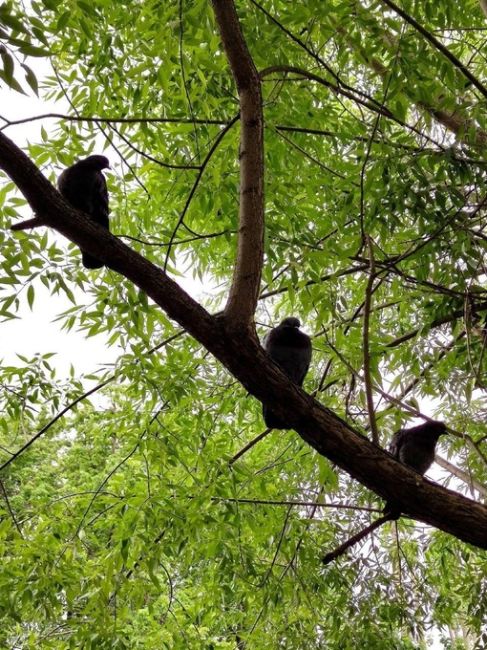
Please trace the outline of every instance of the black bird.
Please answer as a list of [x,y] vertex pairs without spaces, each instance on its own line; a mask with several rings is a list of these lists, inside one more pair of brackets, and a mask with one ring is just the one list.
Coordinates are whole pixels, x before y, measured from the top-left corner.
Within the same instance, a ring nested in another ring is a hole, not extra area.
[[446,425],[442,422],[434,421],[430,421],[423,424],[407,429],[401,429],[395,432],[389,445],[389,452],[401,462],[413,468],[422,475],[426,472],[434,461],[435,449],[438,439],[442,435],[447,433]]
[[[447,433],[446,425],[442,422],[436,421],[430,421],[414,427],[401,429],[394,433],[388,448],[391,454],[395,457],[402,463],[409,466],[422,475],[426,472],[434,461],[436,444],[440,436]],[[387,502],[384,509],[384,513],[390,513],[392,518],[398,518],[400,512],[391,502]]]
[[[434,460],[436,444],[440,436],[447,433],[447,426],[442,422],[430,421],[408,429],[401,429],[394,433],[389,446],[390,453],[402,463],[407,465],[422,475],[428,470]],[[384,514],[331,552],[326,554],[323,558],[323,563],[327,564],[344,554],[348,549],[356,544],[385,522],[398,519],[401,513],[399,508],[394,503],[387,501],[384,510]]]
[[[63,197],[74,207],[86,213],[95,222],[109,229],[109,219],[108,192],[105,178],[101,170],[110,167],[108,159],[101,155],[91,155],[85,159],[78,161],[63,171],[58,179],[58,188]],[[82,250],[82,261],[85,268],[94,269],[103,267],[104,263]]]
[[[264,340],[264,348],[272,359],[291,380],[299,386],[301,386],[308,370],[310,364],[312,351],[310,337],[299,330],[301,324],[298,318],[292,317],[287,317],[279,325],[271,330]],[[272,411],[267,406],[263,405],[263,415],[267,427],[278,429],[289,429],[288,425],[284,422]]]

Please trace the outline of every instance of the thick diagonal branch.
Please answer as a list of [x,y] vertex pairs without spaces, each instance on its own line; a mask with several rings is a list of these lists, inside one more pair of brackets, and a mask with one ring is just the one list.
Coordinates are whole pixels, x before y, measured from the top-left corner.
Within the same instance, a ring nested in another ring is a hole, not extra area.
[[487,549],[487,507],[428,481],[352,429],[342,420],[292,383],[271,360],[250,332],[237,331],[225,318],[213,317],[160,269],[127,246],[99,225],[86,219],[85,215],[70,207],[29,158],[0,132],[0,169],[4,170],[26,198],[35,214],[79,246],[130,280],[219,360],[249,392],[264,403],[299,433],[305,442],[384,499],[397,504],[400,511],[411,517],[434,526],[478,547]]
[[247,328],[252,322],[258,298],[263,261],[264,203],[263,180],[264,169],[263,156],[263,115],[260,79],[243,36],[233,0],[212,0],[214,10],[226,54],[238,89],[240,108],[241,139],[240,146],[240,195],[238,248],[232,284],[224,316],[234,329]]

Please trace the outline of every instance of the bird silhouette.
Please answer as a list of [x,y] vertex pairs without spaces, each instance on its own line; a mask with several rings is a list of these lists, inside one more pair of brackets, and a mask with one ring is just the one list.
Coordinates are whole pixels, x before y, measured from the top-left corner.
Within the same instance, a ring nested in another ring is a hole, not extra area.
[[[110,167],[108,159],[101,155],[93,155],[78,161],[63,171],[58,178],[58,187],[61,194],[73,207],[82,211],[88,215],[91,220],[109,229],[109,215],[108,192],[105,178],[101,170]],[[81,249],[83,265],[90,270],[103,267],[104,263]]]
[[[298,318],[292,317],[287,317],[276,327],[271,330],[264,340],[264,348],[272,359],[295,384],[301,386],[308,370],[310,364],[312,351],[310,337],[298,329],[301,324]],[[289,429],[288,424],[284,422],[271,410],[263,404],[263,416],[267,427],[278,429]]]

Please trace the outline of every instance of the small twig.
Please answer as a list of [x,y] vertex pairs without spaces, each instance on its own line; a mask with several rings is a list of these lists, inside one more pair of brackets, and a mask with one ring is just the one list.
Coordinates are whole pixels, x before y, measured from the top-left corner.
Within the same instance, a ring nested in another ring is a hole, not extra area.
[[201,165],[185,164],[169,163],[162,161],[143,151],[136,146],[118,129],[109,123],[109,126],[129,148],[142,157],[164,168],[183,170],[199,170]]
[[399,7],[391,0],[380,0],[394,11],[413,27],[454,65],[481,93],[487,99],[487,89],[465,66],[454,54],[439,41],[425,28],[417,22],[414,18]]
[[297,44],[321,66],[326,70],[337,83],[339,86],[364,97],[372,103],[379,104],[374,98],[363,91],[356,89],[342,81],[338,75],[334,71],[329,64],[315,53],[298,37],[294,34],[281,23],[270,13],[255,0],[251,0],[252,4],[258,8],[272,22]]
[[192,124],[207,125],[224,126],[228,124],[228,120],[197,119],[162,117],[109,117],[76,115],[70,115],[58,113],[47,113],[15,120],[9,120],[3,116],[2,119],[7,123],[0,128],[0,132],[10,126],[15,126],[36,121],[48,119],[57,119],[74,122],[113,123],[142,124]]
[[[178,15],[179,13],[179,65],[181,73],[181,76],[190,113],[192,118],[194,119],[194,111],[193,106],[189,92],[184,63],[183,43],[184,39],[184,30],[183,7],[183,0],[179,0]],[[198,137],[196,126],[193,121],[193,130],[195,141],[197,155],[199,160],[200,156]]]
[[[227,230],[223,231],[214,233],[204,234],[197,235],[193,237],[181,240],[175,241],[174,240],[172,244],[173,246],[185,244],[200,240],[204,240],[221,236],[228,234],[235,234],[235,231]],[[135,237],[128,235],[122,234],[118,234],[114,233],[114,235],[119,237],[140,243],[147,246],[155,246],[163,248],[170,246],[169,242],[157,241],[151,241],[145,240]]]
[[358,511],[378,513],[382,511],[377,508],[362,506],[356,506],[344,503],[324,503],[315,501],[311,502],[300,500],[287,500],[277,501],[262,499],[249,499],[241,498],[219,497],[211,497],[211,501],[218,502],[223,502],[236,503],[246,505],[264,505],[287,506],[297,506],[302,507],[340,509]]
[[[124,581],[129,580],[133,574],[138,568],[142,562],[145,556],[147,556],[147,552],[143,552],[139,557],[131,569],[127,570],[124,577]],[[163,567],[165,571],[168,578],[170,594],[168,612],[173,598],[173,587],[172,580],[169,575],[165,567]],[[151,543],[150,548],[151,548],[160,542],[163,538],[167,530],[163,530]],[[108,603],[111,604],[118,593],[121,586],[121,582],[115,589],[108,599]]]
[[468,473],[437,454],[436,453],[435,458],[436,463],[456,477],[465,483],[472,489],[476,490],[481,495],[485,498],[487,495],[487,487],[486,487]]
[[402,574],[401,555],[401,551],[397,521],[394,521],[394,530],[396,545],[398,565],[399,588],[403,597],[404,595],[402,592],[403,587],[402,582]]
[[94,492],[87,507],[86,507],[77,527],[75,533],[71,536],[71,541],[75,539],[79,534],[82,528],[82,526],[94,502],[110,479],[118,470],[121,467],[133,456],[139,447],[142,441],[149,431],[151,426],[159,414],[165,407],[168,403],[164,403],[152,417],[147,426],[139,436],[136,443],[132,448],[107,474]]
[[351,87],[351,91],[346,90],[340,85],[334,84],[313,73],[299,67],[284,65],[276,65],[263,69],[259,74],[262,79],[268,75],[277,72],[297,74],[309,80],[311,80],[332,90],[334,93],[342,95],[372,111],[380,113],[387,117],[395,120],[394,115],[386,108],[380,105],[370,97],[371,101],[366,101],[357,97],[354,93],[362,94]]
[[[463,315],[463,308],[452,311],[450,314],[436,319],[428,325],[428,330],[430,330],[439,327],[444,324],[451,322],[462,317]],[[420,331],[426,332],[424,325],[422,328],[417,328],[385,344],[385,348],[394,348],[415,337]],[[483,302],[478,304],[475,309],[475,313],[487,309],[487,303]]]
[[[150,199],[150,193],[147,188],[138,176],[134,168],[116,144],[111,136],[106,130],[103,125],[97,123],[96,125],[107,141],[130,171],[138,185],[140,186]],[[113,125],[107,124],[109,130],[113,131],[114,133],[118,133]]]
[[[4,469],[34,443],[39,438],[45,433],[62,417],[69,411],[73,409],[76,405],[91,395],[100,390],[116,378],[116,374],[114,374],[93,388],[81,395],[69,404],[61,411],[47,424],[24,445],[16,452],[11,454],[11,457],[0,466],[0,472]],[[148,350],[147,354],[151,354],[165,346],[185,333],[184,331],[180,331]]]
[[47,431],[64,415],[76,405],[111,382],[115,378],[112,376],[106,380],[83,394],[69,404],[52,419],[35,435],[28,441],[16,452],[1,465],[0,466],[0,472],[6,468],[9,465],[27,449],[39,438]]
[[278,556],[280,552],[285,536],[289,526],[289,521],[291,517],[293,507],[294,506],[290,505],[287,510],[283,525],[279,536],[274,554],[271,563],[261,581],[259,585],[261,588],[265,585],[269,578],[277,561]]
[[[428,135],[422,132],[417,128],[395,116],[385,105],[370,97],[358,90],[343,84],[336,85],[315,74],[294,66],[282,65],[277,65],[266,68],[260,72],[260,76],[262,77],[275,72],[291,72],[302,76],[307,79],[312,80],[330,89],[337,95],[341,95],[346,97],[360,106],[364,106],[365,108],[391,120],[400,126],[414,133],[423,139],[433,144],[442,151],[446,150],[443,146]],[[366,97],[368,101],[358,98],[356,94]],[[344,88],[350,88],[346,91]]]
[[466,440],[468,445],[470,446],[472,450],[476,452],[482,460],[485,465],[487,466],[487,457],[481,450],[479,446],[479,443],[473,440],[473,439],[470,435],[464,434],[462,437]]
[[383,524],[396,518],[396,514],[387,513],[353,536],[332,551],[323,556],[322,562],[325,566],[345,553],[350,548],[355,545]]
[[46,225],[43,219],[36,217],[32,218],[10,226],[12,231],[20,231],[38,227]]
[[[346,176],[334,170],[330,167],[320,161],[310,154],[304,149],[300,146],[295,143],[289,138],[284,135],[277,129],[276,130],[278,135],[295,149],[301,153],[304,157],[314,164],[318,165],[322,169],[328,172],[332,175],[343,180],[348,180]],[[351,185],[358,186],[357,182],[351,181]]]
[[224,136],[239,119],[239,115],[236,115],[219,133],[203,161],[198,173],[179,218],[168,243],[168,249],[164,264],[164,271],[166,271],[172,246],[174,242],[179,227],[183,224],[185,216],[204,172],[212,156],[218,147]]
[[[360,272],[369,268],[369,262],[350,267],[333,272],[320,277],[318,280],[310,280],[305,283],[302,288],[305,288],[326,282],[330,280]],[[263,293],[259,296],[259,300],[263,300],[289,291],[289,287],[285,286]]]
[[6,505],[7,509],[18,532],[22,539],[24,537],[23,533],[19,523],[16,518],[14,513],[9,499],[8,495],[3,482],[0,478],[0,489],[3,495]]
[[363,356],[364,382],[370,429],[373,443],[379,444],[379,435],[378,431],[373,398],[373,390],[371,374],[370,343],[370,317],[373,289],[374,282],[376,276],[374,255],[372,242],[370,236],[366,234],[366,241],[368,246],[370,263],[370,269],[365,294],[363,325]]
[[268,435],[273,429],[268,428],[260,434],[253,439],[238,452],[229,460],[229,466],[233,465],[236,461],[248,451],[256,444]]

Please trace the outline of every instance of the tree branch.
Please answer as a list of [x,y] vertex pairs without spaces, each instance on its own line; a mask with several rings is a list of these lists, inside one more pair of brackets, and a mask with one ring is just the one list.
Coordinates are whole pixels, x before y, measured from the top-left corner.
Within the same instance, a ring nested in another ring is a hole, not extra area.
[[116,116],[110,117],[104,117],[81,115],[71,115],[59,113],[45,113],[16,120],[10,120],[5,117],[0,116],[5,123],[0,129],[2,131],[9,127],[46,119],[56,119],[75,122],[99,123],[156,124],[191,124],[208,125],[227,126],[228,120],[198,119],[159,117],[120,117]]
[[478,491],[483,498],[487,498],[487,488],[468,473],[437,454],[436,453],[435,458],[436,463],[462,481],[472,489]]
[[363,361],[364,383],[366,398],[369,422],[373,443],[379,444],[379,437],[373,397],[373,385],[371,373],[370,328],[369,330],[373,288],[376,276],[373,246],[370,237],[366,234],[366,239],[369,249],[370,267],[369,276],[366,287],[364,306],[363,327]]
[[392,520],[394,518],[389,512],[373,522],[368,526],[357,533],[332,551],[326,554],[322,559],[323,564],[326,565],[330,563],[345,553],[350,548],[355,545],[383,524],[388,521]]
[[212,0],[214,10],[224,47],[239,92],[241,131],[240,156],[240,202],[238,247],[233,279],[227,304],[225,308],[225,317],[234,329],[247,329],[253,320],[258,298],[263,261],[264,207],[263,179],[264,173],[263,150],[263,115],[260,79],[243,36],[233,0]]
[[166,271],[172,247],[175,242],[175,238],[179,228],[183,223],[192,200],[200,182],[204,172],[220,143],[226,134],[239,119],[239,115],[236,115],[219,133],[215,139],[200,167],[196,178],[186,200],[185,204],[170,238],[164,264],[164,271]]
[[248,392],[264,403],[298,432],[304,441],[385,500],[393,501],[402,512],[413,518],[438,528],[480,548],[487,549],[487,507],[431,482],[396,460],[389,454],[349,427],[345,422],[290,381],[271,360],[251,333],[238,331],[224,317],[213,317],[160,269],[124,244],[109,232],[66,203],[30,159],[4,135],[0,132],[0,165],[27,199],[33,211],[50,226],[130,280],[220,361]]
[[415,29],[431,44],[447,58],[480,92],[487,99],[487,89],[466,67],[452,52],[439,41],[426,29],[420,24],[410,15],[398,6],[391,0],[381,0],[382,3],[386,5],[400,16]]
[[236,461],[254,446],[269,434],[273,429],[268,428],[255,437],[234,455],[229,461],[229,465],[233,465]]
[[15,224],[11,226],[11,230],[16,231],[21,231],[35,228],[46,225],[45,221],[38,217],[34,217],[29,219]]
[[[432,116],[445,127],[455,133],[459,140],[474,143],[479,146],[484,146],[487,142],[487,133],[478,127],[473,120],[465,116],[456,101],[452,112],[448,112],[432,106],[430,103],[422,101],[415,95],[414,88],[418,88],[415,83],[404,87],[404,93],[418,108]],[[372,70],[383,78],[387,77],[388,69],[380,60],[372,56],[367,48],[359,45],[349,36],[343,26],[331,17],[333,26],[340,35],[346,38],[348,45],[359,52],[362,59]],[[385,30],[375,20],[373,27],[375,33],[383,32],[382,42],[390,54],[396,46],[396,39],[393,34]],[[369,10],[363,7],[360,2],[356,2],[353,7],[353,11],[365,15],[369,24],[371,20],[371,14]],[[453,98],[449,98],[449,103],[453,102]]]

